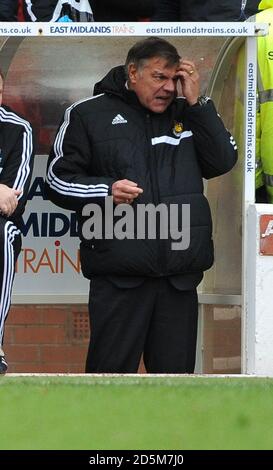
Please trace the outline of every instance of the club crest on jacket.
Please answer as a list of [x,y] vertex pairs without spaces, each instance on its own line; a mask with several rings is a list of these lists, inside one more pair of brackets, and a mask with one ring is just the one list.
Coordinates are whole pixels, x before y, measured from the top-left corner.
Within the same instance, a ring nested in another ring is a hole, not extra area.
[[180,137],[180,136],[183,131],[183,124],[180,122],[175,121],[173,129],[172,128],[173,133],[176,137]]

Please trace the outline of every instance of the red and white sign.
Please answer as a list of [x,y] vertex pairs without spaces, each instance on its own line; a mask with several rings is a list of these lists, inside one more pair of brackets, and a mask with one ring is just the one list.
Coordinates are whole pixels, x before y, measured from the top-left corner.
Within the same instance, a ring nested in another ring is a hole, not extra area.
[[264,214],[260,216],[260,254],[262,255],[273,256],[273,215],[264,215]]

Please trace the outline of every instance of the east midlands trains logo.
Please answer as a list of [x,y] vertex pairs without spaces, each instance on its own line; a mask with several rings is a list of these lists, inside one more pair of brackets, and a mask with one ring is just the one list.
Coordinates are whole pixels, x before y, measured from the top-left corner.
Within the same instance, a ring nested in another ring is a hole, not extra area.
[[[53,25],[50,25],[49,30],[50,34],[57,35],[95,35],[99,36],[100,35],[104,36],[113,35],[133,35],[135,32],[135,26],[128,24],[122,24],[117,23],[112,25],[103,24],[97,25],[90,23],[84,25],[82,24],[68,24],[58,23]],[[40,35],[43,31],[41,28]]]

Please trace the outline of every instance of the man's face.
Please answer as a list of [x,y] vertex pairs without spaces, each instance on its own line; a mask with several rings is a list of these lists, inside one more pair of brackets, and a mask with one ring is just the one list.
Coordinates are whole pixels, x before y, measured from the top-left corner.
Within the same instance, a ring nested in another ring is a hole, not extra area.
[[134,64],[130,64],[128,72],[129,72],[129,85],[130,89],[134,90],[137,95],[139,100],[144,107],[156,113],[163,113],[173,100],[176,94],[177,80],[178,80],[177,73],[179,68],[179,64],[172,66],[168,66],[166,59],[155,57],[146,61],[145,65],[137,70]]
[[3,81],[0,75],[0,107],[2,104],[3,86]]

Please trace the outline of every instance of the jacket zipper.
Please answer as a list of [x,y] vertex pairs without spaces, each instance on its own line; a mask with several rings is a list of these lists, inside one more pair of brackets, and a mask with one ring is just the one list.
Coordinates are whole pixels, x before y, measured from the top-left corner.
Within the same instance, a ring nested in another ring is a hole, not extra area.
[[[153,200],[156,207],[160,202],[160,198],[158,180],[158,171],[156,155],[152,145],[153,130],[151,118],[150,114],[146,113],[146,119],[148,132],[147,133],[148,144],[150,149],[149,168],[151,180]],[[163,276],[165,271],[166,263],[166,254],[164,244],[164,240],[159,239],[160,231],[160,222],[157,216],[156,225],[156,233],[158,242],[157,247],[157,260],[159,268],[159,276]]]

